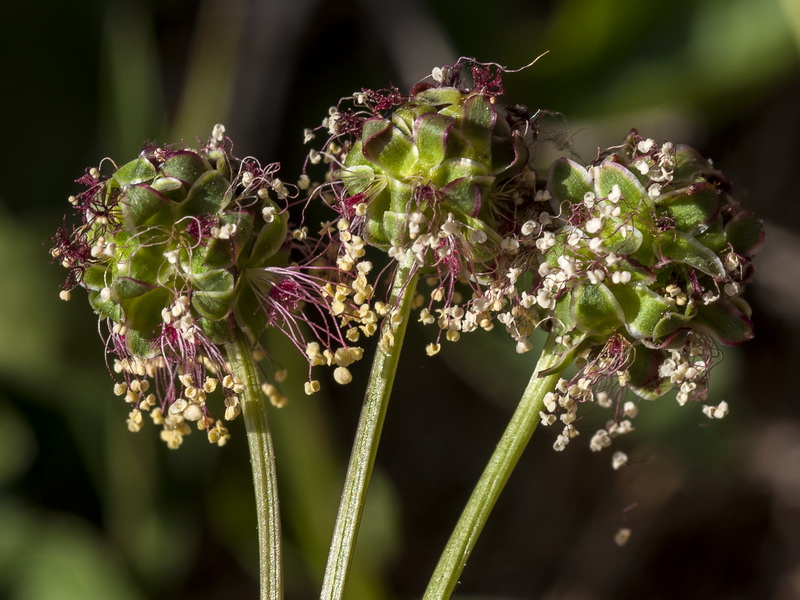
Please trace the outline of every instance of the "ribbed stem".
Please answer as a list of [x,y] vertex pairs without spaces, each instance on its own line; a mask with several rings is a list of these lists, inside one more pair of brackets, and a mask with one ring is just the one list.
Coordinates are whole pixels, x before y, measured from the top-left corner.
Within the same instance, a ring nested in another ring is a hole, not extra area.
[[380,340],[372,366],[360,419],[358,425],[333,534],[321,594],[322,600],[339,600],[343,598],[365,502],[369,483],[374,464],[382,428],[398,364],[417,281],[416,273],[412,276],[414,258],[409,253],[397,268],[391,292],[390,306],[394,307],[393,312],[384,319],[380,334]]
[[565,368],[571,361],[553,351],[553,335],[548,339],[521,400],[476,486],[445,548],[424,595],[424,600],[443,600],[450,597],[484,526],[499,496],[540,420],[540,412],[544,408],[543,399],[547,393],[554,390],[563,368],[543,376],[538,375],[562,362]]
[[247,434],[256,500],[259,547],[260,600],[281,600],[283,596],[280,516],[274,453],[268,422],[267,407],[260,389],[260,379],[253,357],[250,342],[241,333],[236,340],[226,345],[226,352],[234,378],[245,386],[245,391],[239,396]]

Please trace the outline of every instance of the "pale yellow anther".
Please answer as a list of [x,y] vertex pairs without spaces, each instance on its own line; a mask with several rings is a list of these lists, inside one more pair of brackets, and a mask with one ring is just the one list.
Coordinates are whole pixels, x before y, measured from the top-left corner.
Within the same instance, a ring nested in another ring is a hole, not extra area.
[[461,335],[459,331],[451,329],[447,331],[446,335],[446,339],[451,342],[455,342],[459,340]]
[[114,394],[120,396],[127,394],[128,386],[126,382],[115,383],[113,390]]
[[347,340],[354,343],[358,341],[360,337],[360,331],[355,327],[351,327],[353,328],[348,329],[345,335],[346,335]]
[[441,345],[437,343],[428,343],[425,348],[427,356],[433,356],[439,353],[441,349]]
[[216,390],[218,383],[218,379],[211,377],[207,377],[203,384],[203,388],[206,393],[212,393]]
[[128,430],[134,433],[140,431],[143,425],[143,416],[140,410],[134,408],[130,413],[126,422]]
[[223,387],[228,389],[232,389],[233,388],[235,383],[233,377],[229,375],[225,375],[223,378],[222,383]]
[[60,299],[64,301],[69,301],[71,298],[71,292],[68,290],[61,290],[59,294]]
[[183,417],[188,421],[195,422],[199,421],[203,416],[202,410],[198,405],[194,404],[189,404],[183,412]]
[[312,381],[307,381],[304,385],[304,390],[307,395],[312,395],[320,390],[320,385],[319,381],[315,380],[310,380]]
[[286,379],[288,375],[288,371],[285,369],[280,369],[276,371],[275,370],[274,376],[275,380],[279,383],[284,382]]
[[336,382],[342,385],[346,385],[352,381],[352,375],[348,369],[344,366],[340,366],[335,369],[333,375]]
[[129,389],[125,397],[125,401],[130,404],[134,405],[138,404],[140,398],[140,394]]

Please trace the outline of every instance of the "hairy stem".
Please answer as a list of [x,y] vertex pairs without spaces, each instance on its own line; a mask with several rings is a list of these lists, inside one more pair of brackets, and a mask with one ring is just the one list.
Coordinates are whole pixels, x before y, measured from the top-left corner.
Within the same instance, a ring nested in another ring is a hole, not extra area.
[[339,600],[343,598],[365,502],[369,483],[374,464],[382,428],[398,364],[417,281],[416,274],[412,275],[413,257],[409,253],[398,267],[393,282],[390,301],[393,311],[384,319],[365,395],[363,407],[357,429],[330,548],[321,594],[322,600]]
[[[540,412],[544,408],[543,399],[547,393],[554,390],[563,368],[553,372],[547,371],[561,362],[565,368],[571,361],[553,351],[554,343],[552,334],[547,341],[528,385],[522,396],[521,400],[475,488],[445,548],[424,595],[424,600],[441,600],[450,598],[478,538],[499,496],[540,420]],[[541,376],[546,370],[548,375]]]
[[247,433],[256,500],[259,547],[260,600],[279,600],[283,597],[280,516],[274,453],[268,422],[266,404],[261,393],[259,375],[253,358],[251,346],[244,334],[240,334],[235,341],[226,345],[226,352],[234,378],[245,386],[245,391],[239,396]]

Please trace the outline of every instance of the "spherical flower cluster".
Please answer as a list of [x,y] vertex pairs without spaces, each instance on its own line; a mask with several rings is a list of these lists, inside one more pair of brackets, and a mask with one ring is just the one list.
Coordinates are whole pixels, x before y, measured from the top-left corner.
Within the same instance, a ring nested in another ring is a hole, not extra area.
[[[436,301],[445,303],[441,317],[453,325],[459,320],[455,287],[459,281],[467,282],[479,296],[482,278],[495,270],[499,257],[516,251],[502,233],[510,228],[514,205],[532,190],[535,178],[529,166],[535,133],[524,107],[503,108],[497,100],[503,93],[501,67],[462,61],[455,65],[435,70],[431,79],[416,85],[406,97],[393,88],[379,91],[363,90],[352,97],[357,109],[333,108],[324,123],[332,136],[324,151],[332,166],[333,206],[340,214],[339,228],[343,250],[339,266],[349,269],[360,258],[365,243],[385,249],[393,259],[414,258],[414,269],[435,282],[426,306],[430,314]],[[469,67],[471,86],[461,73]]]
[[[346,344],[330,314],[331,296],[324,268],[289,263],[291,255],[299,253],[302,261],[311,262],[296,230],[289,231],[287,212],[272,199],[285,200],[290,191],[277,177],[277,164],[262,167],[252,159],[240,161],[230,158],[222,126],[217,126],[210,142],[202,148],[146,148],[138,158],[117,168],[106,178],[93,168],[80,180],[88,189],[70,200],[81,222],[75,228],[65,224],[55,236],[52,254],[69,272],[60,296],[68,300],[72,289],[79,285],[87,289],[91,306],[109,324],[106,345],[119,380],[113,389],[132,406],[127,425],[135,432],[142,427],[144,411],[163,428],[162,437],[171,448],[179,446],[191,423],[208,432],[209,440],[222,446],[229,436],[225,426],[213,417],[205,401],[218,388],[222,391],[227,421],[238,416],[242,383],[235,380],[225,359],[224,346],[244,334],[254,346],[268,325],[282,329],[303,353],[307,346],[305,323],[312,324],[312,336],[332,354],[336,345],[347,351],[350,363],[360,353]],[[275,385],[265,384],[264,392],[274,404],[285,402]],[[311,305],[326,317],[312,322],[301,310]],[[279,368],[274,379],[282,379]]]
[[[618,416],[590,442],[595,451],[607,446],[613,436],[630,431],[630,411],[610,401],[601,384],[612,380],[643,398],[656,398],[676,388],[678,403],[705,399],[708,374],[715,355],[714,339],[729,345],[751,338],[750,308],[740,295],[753,273],[752,259],[763,241],[763,226],[752,214],[742,211],[732,197],[730,183],[711,163],[686,146],[656,143],[633,132],[624,143],[585,167],[566,157],[553,163],[546,183],[554,216],[535,242],[537,251],[520,257],[520,267],[534,274],[521,292],[521,304],[529,309],[528,319],[546,320],[564,356],[578,356],[579,372],[572,381],[563,381],[542,416],[545,424],[554,422],[556,412],[565,428],[555,446],[561,448],[577,433],[573,424],[578,403],[594,401],[616,406]],[[708,407],[704,412],[712,418],[723,417],[728,406]]]

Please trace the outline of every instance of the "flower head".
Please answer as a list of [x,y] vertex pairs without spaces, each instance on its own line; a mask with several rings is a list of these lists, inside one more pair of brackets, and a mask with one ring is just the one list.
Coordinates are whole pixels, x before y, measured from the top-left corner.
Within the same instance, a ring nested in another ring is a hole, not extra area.
[[460,320],[456,284],[466,282],[477,297],[483,296],[481,283],[485,276],[496,271],[501,257],[514,254],[517,249],[504,233],[513,229],[513,213],[523,197],[534,192],[535,175],[529,167],[536,130],[524,107],[503,107],[497,100],[503,94],[502,67],[461,60],[455,65],[435,69],[430,80],[416,85],[406,96],[394,88],[379,91],[363,90],[352,97],[355,108],[334,107],[324,123],[332,136],[324,151],[332,166],[333,207],[342,215],[339,221],[343,251],[338,264],[345,270],[357,263],[365,243],[385,249],[391,258],[399,260],[410,254],[415,260],[415,269],[430,280],[433,288],[422,316],[426,320],[438,302],[443,304],[441,318],[448,323],[443,329],[451,332],[449,340],[458,336],[456,325]]
[[[564,157],[551,166],[547,186],[554,217],[536,240],[537,252],[520,255],[520,267],[534,274],[521,293],[530,318],[547,320],[565,354],[578,353],[581,372],[554,394],[550,412],[558,411],[567,428],[572,428],[576,407],[581,402],[597,400],[598,384],[612,380],[644,398],[655,398],[675,388],[679,403],[705,399],[708,374],[716,354],[714,339],[726,344],[737,344],[752,337],[749,307],[741,295],[753,272],[752,258],[763,242],[763,226],[752,214],[742,211],[732,197],[730,183],[711,163],[689,147],[667,143],[660,145],[633,132],[621,147],[612,149],[586,167]],[[618,407],[617,418],[602,434],[592,439],[592,448],[600,449],[631,422]],[[570,431],[564,430],[561,447],[570,438]]]
[[[232,160],[225,145],[224,131],[219,125],[209,143],[200,149],[176,148],[146,148],[138,158],[117,168],[107,178],[91,168],[80,181],[88,189],[69,199],[80,219],[77,226],[64,225],[55,235],[52,254],[68,271],[61,298],[68,298],[76,285],[87,289],[91,306],[109,324],[106,345],[119,380],[114,389],[133,406],[128,422],[130,430],[140,429],[144,410],[163,428],[162,436],[170,447],[177,447],[193,422],[207,431],[211,441],[221,445],[229,438],[226,430],[206,406],[206,396],[218,388],[222,390],[226,420],[238,416],[241,383],[234,380],[222,347],[242,332],[255,345],[267,326],[279,327],[304,353],[307,343],[301,323],[314,323],[311,335],[327,348],[347,344],[330,318],[321,325],[301,313],[307,305],[328,308],[327,279],[308,264],[314,261],[306,246],[288,227],[288,212],[274,201],[287,198],[287,188],[276,176],[278,164],[260,166],[254,159]],[[271,384],[267,396],[278,405],[284,400]],[[299,263],[289,264],[290,256],[299,254]]]

